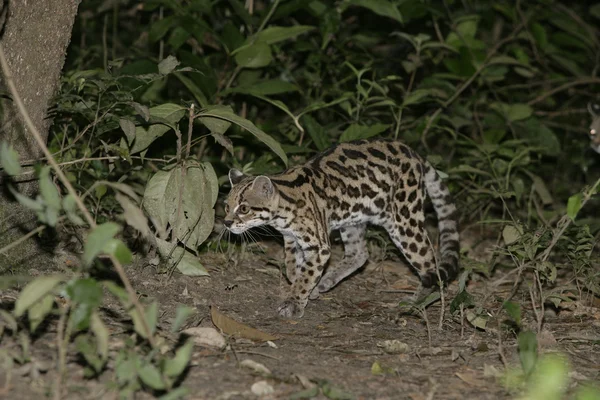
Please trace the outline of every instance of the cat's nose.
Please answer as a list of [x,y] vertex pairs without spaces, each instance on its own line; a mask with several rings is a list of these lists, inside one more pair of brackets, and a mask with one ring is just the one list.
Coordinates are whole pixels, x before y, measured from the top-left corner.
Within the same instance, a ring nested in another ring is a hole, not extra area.
[[224,224],[227,228],[231,227],[232,223],[233,225],[233,220],[224,220]]

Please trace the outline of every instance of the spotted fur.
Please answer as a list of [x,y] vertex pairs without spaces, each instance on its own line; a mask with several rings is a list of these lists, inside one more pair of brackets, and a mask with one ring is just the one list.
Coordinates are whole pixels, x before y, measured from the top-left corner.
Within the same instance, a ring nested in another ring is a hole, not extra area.
[[[447,188],[431,164],[415,153],[412,149],[398,141],[379,139],[370,141],[365,140],[340,144],[318,155],[302,165],[293,167],[278,175],[250,177],[233,168],[229,173],[232,188],[227,200],[225,226],[232,232],[238,234],[256,226],[270,225],[283,234],[285,247],[285,260],[287,276],[292,284],[290,295],[278,309],[283,317],[302,317],[311,291],[326,292],[365,263],[368,258],[365,235],[367,224],[379,225],[386,229],[395,244],[418,273],[424,287],[431,287],[438,282],[434,252],[425,227],[424,201],[427,192],[437,213],[440,235],[440,256],[438,268],[441,279],[446,282],[455,278],[458,272],[459,238],[455,207]],[[344,257],[338,265],[330,266],[322,277],[331,252],[330,232],[339,229],[344,246]]]

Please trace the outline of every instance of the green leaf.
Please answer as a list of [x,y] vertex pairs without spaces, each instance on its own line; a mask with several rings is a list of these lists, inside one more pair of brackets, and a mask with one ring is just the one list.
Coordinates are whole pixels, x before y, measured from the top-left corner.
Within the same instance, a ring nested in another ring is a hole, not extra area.
[[256,42],[263,42],[269,44],[269,45],[283,41],[293,38],[299,35],[310,31],[316,28],[312,26],[298,25],[289,27],[285,27],[275,26],[269,27],[260,32],[256,36]]
[[101,303],[103,295],[103,292],[101,287],[95,279],[91,278],[81,278],[83,279],[78,279],[68,285],[66,291],[70,298],[73,302],[85,304],[93,308],[98,307]]
[[292,83],[277,79],[270,80],[262,80],[249,85],[242,85],[223,91],[223,95],[230,93],[237,93],[264,96],[273,95],[298,91],[298,87]]
[[535,333],[528,331],[524,331],[518,334],[518,341],[519,355],[522,367],[526,375],[529,376],[533,371],[535,367],[537,360],[537,345],[538,347],[537,340]]
[[28,317],[30,325],[30,331],[34,332],[39,325],[51,311],[54,303],[54,295],[48,294],[39,301],[31,306],[28,310]]
[[78,214],[77,215],[78,209],[75,201],[75,197],[71,194],[69,194],[62,198],[62,206],[67,216],[70,221],[77,225],[84,225],[84,221],[80,218]]
[[189,340],[177,350],[174,358],[166,360],[164,371],[167,376],[174,378],[178,377],[185,369],[189,363],[192,353],[194,344],[193,340]]
[[543,205],[545,206],[549,205],[553,203],[553,198],[548,189],[543,179],[536,175],[529,173],[528,175],[532,178],[533,182],[533,187],[535,191],[541,199]]
[[86,361],[93,369],[97,373],[101,371],[104,364],[104,361],[99,358],[96,351],[92,343],[90,336],[85,334],[83,335],[79,335],[75,340],[76,347],[78,352],[82,355]]
[[319,151],[322,151],[330,147],[329,137],[326,131],[312,116],[308,115],[304,115],[301,120],[303,125]]
[[136,364],[136,370],[141,381],[146,385],[151,388],[155,390],[161,390],[166,389],[166,386],[158,369],[158,368],[151,364],[138,358]]
[[147,237],[150,233],[150,228],[149,228],[146,215],[143,212],[129,197],[122,194],[118,192],[115,197],[123,209],[123,216],[127,224],[133,227],[140,232],[142,236]]
[[18,328],[18,324],[15,318],[8,312],[4,310],[0,309],[0,316],[3,322],[2,325],[6,326],[14,333],[16,333]]
[[122,287],[117,285],[115,282],[111,281],[103,281],[102,283],[107,290],[120,300],[123,305],[128,305],[129,303],[129,297],[127,291]]
[[176,316],[172,324],[171,328],[171,332],[173,333],[177,332],[189,316],[195,312],[194,308],[182,305],[179,305],[176,310]]
[[541,49],[545,49],[547,47],[548,43],[546,28],[542,25],[539,23],[536,22],[532,23],[530,28],[533,36],[538,45]]
[[55,210],[60,210],[61,206],[61,199],[58,191],[56,187],[52,181],[50,174],[50,168],[51,167],[47,166],[42,168],[39,179],[40,189],[40,193],[42,197],[47,205]]
[[582,201],[583,197],[582,193],[579,193],[569,197],[567,205],[567,214],[572,221],[574,221],[576,217],[582,206]]
[[466,315],[466,317],[467,321],[475,327],[484,330],[486,329],[488,320],[489,320],[489,316],[485,314],[479,313],[477,313],[472,310],[467,310]]
[[250,45],[246,45],[241,48],[235,50],[235,61],[240,67],[251,68],[261,68],[270,64],[272,60],[272,52],[270,46],[262,42],[257,42]]
[[135,134],[135,140],[130,150],[131,155],[141,152],[145,150],[157,139],[163,136],[168,131],[172,130],[171,126],[160,124],[153,124],[147,127],[143,126],[137,126]]
[[16,191],[13,187],[9,185],[8,188],[9,190],[20,204],[36,212],[40,212],[44,210],[44,205],[41,198],[39,197],[35,200],[32,199]]
[[514,243],[520,239],[522,235],[522,232],[515,226],[511,224],[507,224],[504,228],[502,232],[503,239],[506,245],[510,245],[510,244]]
[[436,92],[431,89],[417,89],[412,92],[406,97],[404,99],[402,105],[405,107],[412,104],[418,104],[428,100]]
[[339,140],[341,142],[347,142],[356,140],[369,138],[377,135],[385,131],[390,127],[386,124],[375,124],[371,126],[365,126],[357,123],[353,123],[343,132]]
[[171,175],[171,171],[157,171],[147,183],[143,197],[143,203],[144,208],[152,219],[153,224],[157,225],[158,230],[162,232],[166,231],[169,216],[165,204],[165,192]]
[[286,154],[281,147],[282,146],[270,136],[258,128],[251,122],[231,112],[223,110],[213,110],[208,112],[203,111],[200,115],[204,117],[213,117],[222,119],[234,123],[250,132],[258,139],[265,144],[283,160],[286,167],[288,163],[288,159]]
[[339,388],[326,381],[322,386],[322,391],[323,395],[329,399],[334,400],[354,400],[357,398],[349,392],[346,392]]
[[450,305],[450,312],[454,314],[455,312],[459,310],[461,305],[466,308],[472,306],[474,303],[474,299],[472,295],[465,290],[463,290],[455,296]]
[[186,108],[176,104],[170,103],[167,103],[151,108],[150,107],[149,112],[151,117],[163,119],[173,124],[177,123],[181,120],[187,111]]
[[533,111],[532,107],[526,104],[522,104],[516,103],[518,104],[511,104],[508,108],[506,116],[510,122],[522,120],[529,118],[532,115]]
[[518,303],[510,301],[506,301],[505,303],[504,301],[503,307],[507,313],[511,318],[517,325],[517,326],[521,326],[521,307]]
[[391,18],[403,24],[402,16],[395,4],[390,1],[386,0],[349,0],[348,3],[353,5],[366,8],[379,15],[385,17]]
[[208,276],[209,274],[204,267],[199,261],[197,257],[183,248],[179,246],[172,250],[174,245],[164,240],[156,238],[159,252],[163,257],[168,258],[169,264],[177,263],[177,269],[183,274],[189,276]]
[[64,281],[64,277],[59,275],[51,275],[49,276],[43,276],[35,279],[25,286],[15,303],[14,311],[14,315],[18,317],[22,316],[28,309],[48,294],[59,284]]
[[104,254],[112,255],[117,258],[118,261],[122,264],[129,264],[132,260],[132,253],[128,248],[121,240],[113,238],[108,242],[102,250]]
[[312,112],[325,108],[333,106],[344,102],[353,97],[352,93],[347,92],[338,98],[330,102],[326,103],[322,101],[317,101],[312,103],[308,106],[301,112],[297,116],[298,118],[303,115]]
[[96,338],[96,349],[102,360],[106,360],[108,356],[109,344],[109,332],[106,326],[101,319],[95,310],[90,317],[90,329],[94,334]]
[[207,162],[198,164],[190,162],[183,178],[182,166],[171,170],[163,201],[167,216],[174,235],[188,247],[194,249],[204,242],[211,232],[214,224],[214,207],[218,193],[218,179],[211,164]]
[[198,85],[191,79],[184,75],[180,72],[174,72],[174,76],[179,79],[182,83],[192,94],[201,107],[205,107],[209,105],[208,99],[204,93]]
[[150,330],[153,335],[156,331],[157,324],[158,318],[158,302],[154,301],[148,305],[145,310],[145,317],[147,324],[150,329]]
[[180,63],[177,59],[177,58],[171,55],[169,55],[169,56],[162,60],[158,65],[158,69],[160,74],[163,75],[167,75],[175,70],[175,69]]
[[211,133],[211,135],[215,140],[218,143],[222,146],[233,156],[234,154],[234,150],[233,145],[230,139],[227,137],[221,134],[217,133]]
[[[150,330],[150,334],[154,335],[156,328],[157,318],[158,314],[158,310],[156,301],[155,301],[145,307],[144,312],[144,319],[147,325]],[[134,330],[142,337],[147,338],[146,330],[144,330],[142,321],[138,312],[136,308],[133,308],[130,312],[134,326]]]
[[21,173],[21,167],[19,161],[19,156],[18,154],[9,143],[3,140],[0,146],[0,163],[7,174],[14,176]]
[[134,122],[130,120],[123,118],[122,117],[119,121],[119,125],[124,133],[127,139],[128,144],[131,145],[136,135],[136,127]]
[[151,25],[150,30],[148,36],[148,40],[152,43],[156,42],[163,38],[172,26],[176,25],[176,20],[173,16],[169,16],[155,22]]
[[95,257],[101,253],[105,247],[121,229],[120,226],[112,222],[108,222],[101,225],[99,225],[91,231],[84,246],[83,260],[85,265],[90,265]]
[[[224,120],[220,118],[206,117],[200,116],[196,118],[209,129],[211,133],[224,134],[228,130],[231,125],[229,121]],[[209,112],[217,110],[218,111],[233,113],[231,106],[213,105],[205,108],[205,110]]]

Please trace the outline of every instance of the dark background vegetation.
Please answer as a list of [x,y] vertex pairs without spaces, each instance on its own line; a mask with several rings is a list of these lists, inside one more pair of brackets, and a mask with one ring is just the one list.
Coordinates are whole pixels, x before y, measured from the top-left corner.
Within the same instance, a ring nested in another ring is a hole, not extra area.
[[[273,173],[303,161],[337,142],[378,136],[399,138],[427,157],[446,178],[458,206],[464,239],[462,267],[467,271],[452,307],[472,307],[464,280],[485,280],[499,271],[518,271],[517,280],[533,287],[539,305],[594,298],[600,294],[597,242],[600,226],[594,194],[600,175],[600,155],[590,149],[588,103],[598,101],[600,54],[600,3],[559,1],[293,0],[270,1],[210,0],[88,1],[80,5],[58,95],[49,113],[53,121],[47,145],[99,224],[115,221],[141,228],[117,193],[98,181],[125,183],[141,198],[155,172],[204,163],[206,187],[219,183],[219,199],[228,192],[227,170],[233,166],[251,174]],[[228,247],[209,234],[210,225],[192,246],[173,232],[168,240],[193,255]],[[484,262],[470,253],[471,244],[491,238],[493,256]],[[140,233],[130,228],[124,240],[135,254],[149,251]],[[520,326],[520,307],[512,304],[506,311]],[[203,210],[212,212],[214,202],[205,201]],[[215,206],[219,219],[220,201]]]

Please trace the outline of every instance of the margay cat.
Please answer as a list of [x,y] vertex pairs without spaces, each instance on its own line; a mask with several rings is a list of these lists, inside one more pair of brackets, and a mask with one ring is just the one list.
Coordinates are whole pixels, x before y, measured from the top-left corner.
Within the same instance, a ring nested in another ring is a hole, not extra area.
[[[316,156],[304,164],[293,167],[278,175],[250,177],[235,169],[230,170],[229,176],[232,187],[226,202],[224,224],[232,233],[239,234],[251,228],[263,225],[270,225],[283,234],[285,245],[285,260],[287,276],[292,284],[290,295],[279,308],[280,315],[289,318],[302,316],[310,294],[317,284],[317,292],[326,292],[365,263],[368,258],[365,237],[367,223],[378,225],[386,229],[392,240],[419,274],[424,287],[430,287],[438,282],[434,252],[425,227],[424,201],[426,192],[431,199],[438,217],[441,256],[438,267],[442,281],[451,281],[458,273],[459,241],[455,208],[447,188],[431,164],[399,141],[376,139],[340,144]],[[330,233],[333,229],[340,231],[345,253],[339,265],[329,267],[322,279],[321,276],[330,257]]]

